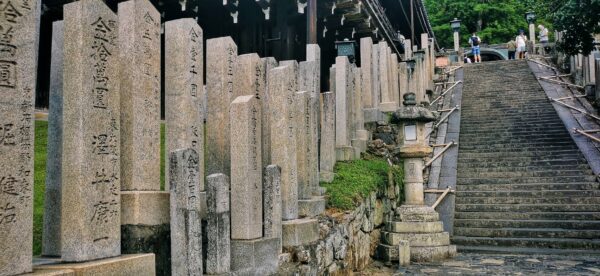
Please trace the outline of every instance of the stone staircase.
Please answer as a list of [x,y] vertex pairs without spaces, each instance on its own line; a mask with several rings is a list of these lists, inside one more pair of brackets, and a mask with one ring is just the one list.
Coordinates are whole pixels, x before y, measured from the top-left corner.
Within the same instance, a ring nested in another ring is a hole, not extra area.
[[459,251],[545,253],[571,253],[575,252],[600,253],[600,185],[540,86],[525,61],[505,61],[469,65],[465,67],[465,76],[462,106],[458,164],[458,173],[453,243],[459,246]]

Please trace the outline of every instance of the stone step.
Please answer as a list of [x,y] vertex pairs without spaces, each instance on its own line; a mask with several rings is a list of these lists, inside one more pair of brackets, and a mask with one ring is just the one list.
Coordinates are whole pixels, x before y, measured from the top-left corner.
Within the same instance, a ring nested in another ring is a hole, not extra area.
[[491,139],[498,140],[513,139],[517,140],[530,139],[542,139],[546,140],[551,138],[554,139],[558,139],[571,140],[570,134],[565,130],[558,130],[551,133],[538,134],[527,132],[518,133],[508,132],[500,132],[478,133],[475,134],[463,133],[460,134],[460,139],[466,142],[481,140],[487,140]]
[[522,247],[510,247],[488,246],[472,246],[458,245],[457,248],[459,252],[464,253],[492,254],[521,254],[533,256],[534,255],[600,255],[600,250],[567,249],[534,248]]
[[541,190],[537,191],[527,190],[496,190],[492,191],[460,191],[461,195],[461,198],[469,199],[472,198],[499,198],[503,197],[518,198],[547,198],[570,197],[600,197],[600,190]]
[[600,230],[578,230],[554,228],[502,228],[498,229],[482,228],[468,228],[458,227],[454,229],[454,236],[481,237],[506,237],[525,238],[529,237],[534,238],[566,238],[589,239],[600,239]]
[[458,166],[459,174],[460,176],[460,171],[465,170],[469,168],[484,168],[507,167],[538,167],[542,168],[545,167],[549,167],[557,165],[587,165],[587,161],[580,159],[574,159],[552,160],[543,160],[526,162],[522,162],[514,161],[516,162],[507,161],[503,161],[500,159],[499,161],[480,163],[467,163],[459,162]]
[[564,197],[553,197],[533,198],[513,196],[514,197],[465,197],[461,196],[461,197],[456,198],[456,204],[600,204],[600,197],[582,197],[578,196]]
[[485,184],[499,184],[510,183],[515,184],[538,183],[561,183],[584,182],[592,182],[596,180],[596,176],[592,175],[590,176],[568,176],[546,177],[514,177],[492,178],[463,178],[459,177],[457,180],[458,185]]
[[565,126],[552,126],[554,125],[543,126],[527,127],[527,129],[523,128],[525,130],[515,129],[509,129],[510,127],[514,127],[514,125],[507,126],[496,126],[487,128],[483,127],[476,129],[466,130],[462,129],[459,137],[469,139],[481,137],[494,137],[497,135],[503,135],[513,137],[534,136],[538,136],[538,133],[546,133],[541,135],[560,135],[564,137],[568,135],[568,130],[563,127]]
[[[477,228],[551,228],[574,229],[600,229],[600,221],[563,220],[492,220],[470,219],[455,219],[454,224],[455,227]],[[561,205],[553,205],[557,207]],[[564,208],[566,206],[560,206]]]
[[468,168],[463,166],[461,171],[461,175],[465,173],[475,173],[498,172],[531,172],[552,170],[556,171],[561,170],[576,170],[589,171],[590,168],[587,162],[583,164],[563,165],[539,166],[528,166],[506,167],[490,167],[478,168],[472,167]]
[[381,235],[381,239],[383,243],[396,246],[400,243],[401,240],[405,240],[409,241],[410,246],[441,246],[450,244],[450,238],[448,232],[431,233],[396,233],[392,232],[382,231]]
[[460,196],[460,191],[485,191],[508,190],[529,190],[533,191],[538,190],[591,190],[600,189],[600,183],[596,182],[581,182],[579,183],[539,183],[517,184],[491,184],[457,185],[457,195]]
[[545,170],[522,172],[474,172],[469,170],[467,171],[461,171],[460,177],[471,178],[489,178],[512,177],[545,177],[568,176],[572,176],[591,175],[594,173],[590,170]]
[[564,144],[568,144],[573,142],[569,139],[560,137],[550,137],[546,138],[534,137],[529,138],[511,137],[506,138],[500,137],[491,138],[484,137],[470,138],[466,138],[460,137],[459,143],[463,148],[467,149],[471,147],[477,147],[480,145],[515,145],[515,147],[526,147],[529,145],[545,145]]
[[[563,156],[558,155],[554,155],[551,153],[546,152],[543,156],[529,156],[521,157],[517,156],[513,157],[505,157],[501,158],[485,157],[469,158],[462,156],[459,154],[458,158],[458,162],[472,163],[476,163],[497,162],[498,160],[514,162],[528,162],[550,160],[578,160],[585,161],[585,158],[581,155],[576,153],[571,155]],[[542,154],[539,151],[538,154]]]
[[455,212],[455,219],[508,219],[525,220],[529,219],[536,220],[600,220],[600,212],[527,212],[523,213],[511,212]]
[[537,142],[533,141],[526,143],[521,143],[501,142],[489,141],[485,143],[470,145],[466,145],[463,143],[459,143],[460,150],[479,150],[483,151],[488,149],[492,150],[497,149],[510,149],[533,150],[544,150],[549,147],[566,150],[567,149],[576,149],[575,144],[571,141],[544,142]]
[[600,212],[600,205],[594,204],[573,204],[567,205],[545,204],[456,204],[455,209],[456,212]]
[[451,239],[453,243],[459,245],[484,246],[500,246],[523,247],[547,248],[566,249],[600,249],[600,239],[583,239],[561,238],[501,238],[479,237],[471,237],[455,236]]

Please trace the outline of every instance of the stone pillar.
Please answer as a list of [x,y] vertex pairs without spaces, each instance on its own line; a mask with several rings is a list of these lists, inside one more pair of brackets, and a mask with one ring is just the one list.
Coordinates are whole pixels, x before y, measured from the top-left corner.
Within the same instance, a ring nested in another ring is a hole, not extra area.
[[[148,0],[132,0],[119,4],[119,50],[121,101],[121,149],[122,153],[121,162],[122,176],[121,183],[123,191],[160,190],[160,92],[161,66],[160,57],[161,53],[160,14]],[[200,77],[199,87],[202,87],[202,81]],[[202,57],[200,53],[200,66]]]
[[309,189],[311,193],[319,188],[319,182],[318,151],[318,140],[320,109],[319,101],[320,87],[320,77],[319,66],[317,65],[317,61],[306,61],[299,64],[298,82],[299,90],[302,91],[307,91],[308,97],[305,108],[306,116],[305,120],[308,124],[305,131],[307,142],[307,148],[305,152],[307,156],[307,168]]
[[276,165],[270,165],[266,167],[263,178],[263,236],[266,238],[277,238],[280,244],[279,250],[281,253],[281,225],[282,221],[281,196],[281,168]]
[[60,234],[61,228],[60,222],[61,210],[61,186],[62,180],[61,176],[62,148],[62,135],[63,95],[63,48],[64,42],[63,21],[53,22],[52,37],[51,72],[50,78],[48,128],[47,160],[51,161],[46,163],[46,180],[44,204],[44,225],[42,239],[42,255],[47,256],[60,256],[61,252]]
[[351,68],[347,57],[343,56],[339,56],[336,58],[335,79],[336,113],[336,147],[350,146],[351,135],[348,131],[348,111],[350,103],[348,101],[348,95],[347,87],[350,81],[349,78]]
[[251,54],[245,54],[237,57],[237,63],[234,69],[234,79],[233,96],[232,101],[241,96],[250,95],[254,95],[258,96],[264,94],[266,78],[265,77],[265,67],[266,65],[255,52]]
[[354,131],[354,138],[352,141],[352,145],[355,149],[355,158],[360,159],[360,154],[366,152],[367,147],[367,143],[369,139],[369,135],[367,130],[365,130],[364,115],[362,104],[362,98],[364,95],[362,89],[364,86],[362,83],[362,76],[364,75],[361,68],[354,67],[354,75],[355,85],[352,110],[353,117]]
[[335,152],[335,94],[332,92],[326,92],[321,94],[321,129],[320,152],[320,181],[331,183],[335,177],[333,171],[336,159]]
[[298,179],[298,199],[310,199],[312,192],[309,182],[308,161],[308,157],[307,153],[309,149],[310,122],[310,97],[309,92],[301,91],[296,93],[295,103],[296,111],[295,122],[293,122],[296,129],[296,151]]
[[[32,237],[34,174],[33,168],[34,148],[34,105],[36,86],[39,27],[41,1],[37,0],[21,1],[14,6],[7,2],[3,2],[3,9],[0,13],[0,22],[3,32],[0,56],[0,100],[0,167],[0,185],[4,191],[0,195],[0,244],[0,275],[11,275],[25,273],[32,270]],[[13,13],[10,7],[14,9]]]
[[210,175],[206,178],[207,184],[207,219],[206,234],[207,238],[206,271],[206,275],[225,274],[230,271],[231,254],[230,253],[230,213],[229,184],[229,178],[225,175],[220,173]]
[[372,98],[373,108],[378,108],[381,101],[381,92],[380,77],[379,58],[380,60],[379,53],[379,45],[373,45],[373,49],[371,57],[372,62],[371,66],[372,68]]
[[371,37],[365,37],[360,39],[360,47],[362,79],[362,108],[373,108],[373,97],[372,92],[373,80],[372,82],[373,72],[372,68],[373,58],[372,56],[373,52],[373,43]]
[[[399,91],[400,99],[402,99],[404,94],[408,93],[408,77],[407,66],[406,62],[403,62],[399,63],[398,71],[399,85]],[[400,101],[399,104],[401,107],[403,101]]]
[[66,4],[64,8],[64,53],[69,53],[64,55],[63,120],[62,189],[62,196],[61,233],[62,260],[68,262],[79,262],[121,255],[121,243],[120,220],[121,215],[120,190],[120,110],[118,28],[118,16],[100,0],[85,0]]
[[[202,71],[203,33],[196,21],[190,18],[186,18],[165,22],[165,102],[166,124],[166,154],[182,148],[191,148],[198,152],[204,152],[203,134],[204,130],[201,106]],[[204,176],[204,166],[200,165],[200,172]],[[204,190],[204,181],[200,181],[200,189]],[[168,178],[165,184],[165,191],[168,189]],[[217,161],[212,160],[207,164],[212,164]],[[169,171],[167,165],[164,171]]]
[[273,69],[268,73],[267,88],[269,92],[270,100],[269,106],[270,110],[271,140],[271,159],[272,163],[280,166],[282,178],[281,183],[282,207],[282,218],[285,220],[293,220],[298,218],[298,182],[296,152],[295,119],[295,95],[297,88],[296,76],[297,74],[297,65],[293,65],[281,66]]
[[391,83],[390,64],[391,60],[389,50],[386,42],[382,40],[379,44],[379,75],[380,77],[379,82],[381,89],[381,102],[379,107],[382,112],[392,112],[396,110],[397,103],[393,102],[393,99],[391,89]]
[[207,175],[218,173],[222,173],[228,176],[230,175],[230,145],[229,108],[231,103],[234,99],[234,74],[237,55],[237,47],[230,37],[223,37],[207,40],[207,72],[206,76],[207,82],[207,100],[208,116],[206,119],[206,142],[207,152],[206,159],[212,161],[207,163]]
[[262,120],[261,119],[262,149],[262,158],[263,164],[271,164],[270,137],[270,110],[269,106],[270,98],[270,94],[267,88],[266,83],[268,73],[274,68],[278,65],[276,60],[272,57],[268,57],[260,59],[262,60],[264,69],[265,89],[261,90],[262,94],[257,95],[260,99]]
[[423,172],[423,163],[422,156],[418,158],[408,158],[404,159],[404,169],[405,175],[404,179],[405,191],[405,204],[410,205],[424,205]]
[[203,155],[191,148],[174,151],[170,155],[169,161],[170,200],[171,258],[171,267],[172,275],[203,275],[202,258],[202,237],[200,193],[200,182],[203,177],[200,173],[199,168],[199,156]]
[[404,44],[405,56],[405,60],[411,59],[413,55],[412,54],[412,43],[410,39],[405,39]]
[[[254,94],[236,98],[232,103],[230,108],[231,146],[232,157],[231,168],[231,238],[248,240],[262,237],[263,227],[262,171],[261,128],[261,113],[259,101]],[[248,87],[241,90],[250,90]]]
[[459,32],[454,31],[456,32],[453,33],[454,43],[454,51],[458,52],[460,48],[460,39]]
[[400,90],[399,85],[398,58],[396,54],[392,54],[391,57],[392,62],[391,64],[391,68],[390,72],[392,73],[392,84],[391,89],[393,97],[393,101],[398,104],[400,104]]
[[[534,48],[535,46],[536,41],[535,32],[535,25],[534,23],[530,23],[529,26],[529,40],[532,44]],[[531,54],[533,54],[532,52]]]

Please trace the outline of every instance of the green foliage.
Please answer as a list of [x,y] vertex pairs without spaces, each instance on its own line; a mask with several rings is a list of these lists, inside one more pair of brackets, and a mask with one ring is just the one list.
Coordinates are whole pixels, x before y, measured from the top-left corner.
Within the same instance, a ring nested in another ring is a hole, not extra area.
[[478,35],[484,43],[493,44],[506,43],[517,36],[519,28],[528,32],[528,24],[525,19],[525,13],[532,8],[538,16],[537,24],[542,24],[550,29],[552,28],[545,15],[544,10],[538,9],[532,0],[527,1],[511,0],[425,0],[425,2],[434,32],[440,46],[449,49],[453,48],[453,32],[450,27],[450,21],[456,18],[461,19],[461,47],[467,47],[469,38],[473,32],[478,32]]
[[[593,49],[593,45],[594,39],[592,33],[600,33],[600,0],[567,0],[558,2],[564,2],[554,13],[554,20],[556,28],[563,31],[562,43],[558,45],[561,51],[569,55],[576,55],[580,53],[587,56]],[[552,6],[544,5],[547,8],[552,8]]]
[[[356,208],[362,199],[366,198],[371,192],[382,190],[388,185],[388,173],[389,167],[386,160],[380,159],[371,159],[369,160],[359,160],[348,162],[337,162],[334,169],[335,173],[335,180],[331,183],[321,183],[321,185],[327,189],[328,203],[328,207],[343,210],[350,210]],[[400,179],[400,184],[403,177],[401,168],[394,171],[394,179]]]

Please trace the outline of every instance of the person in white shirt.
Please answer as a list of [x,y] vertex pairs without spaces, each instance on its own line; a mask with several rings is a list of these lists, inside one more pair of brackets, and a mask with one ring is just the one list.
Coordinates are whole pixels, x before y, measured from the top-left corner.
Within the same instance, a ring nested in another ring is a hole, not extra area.
[[526,44],[527,40],[526,36],[524,35],[524,31],[522,30],[520,30],[518,35],[515,40],[517,45],[517,53],[518,59],[523,59],[525,58],[525,54],[527,50]]

